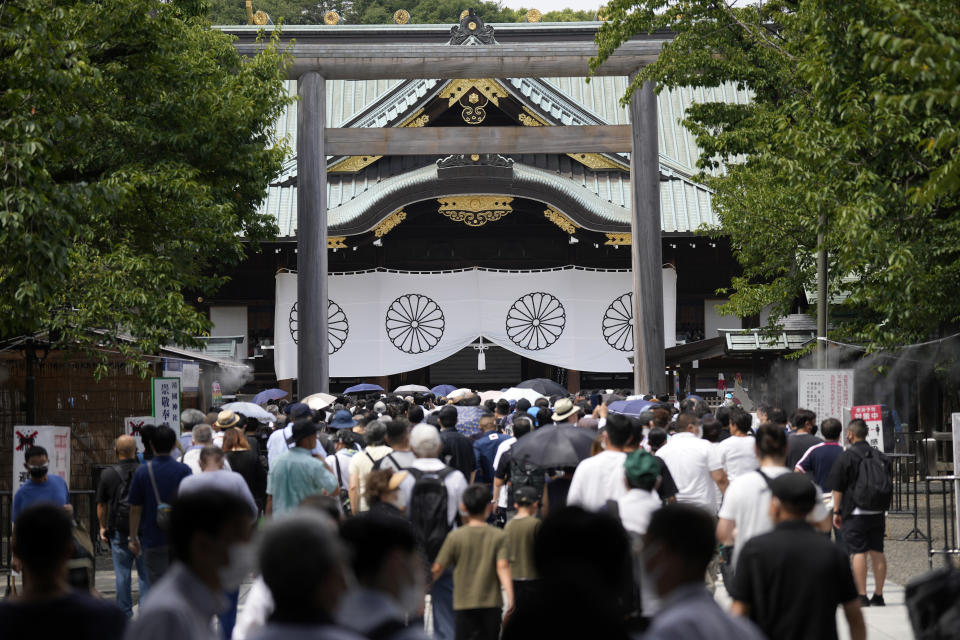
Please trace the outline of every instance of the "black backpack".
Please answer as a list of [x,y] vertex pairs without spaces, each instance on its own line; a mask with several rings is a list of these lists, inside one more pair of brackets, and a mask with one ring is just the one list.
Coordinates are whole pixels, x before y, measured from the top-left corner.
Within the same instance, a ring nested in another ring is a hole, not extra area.
[[539,468],[525,462],[517,460],[511,457],[509,463],[509,481],[508,508],[512,508],[514,501],[514,495],[516,490],[524,486],[531,486],[535,488],[537,492],[538,501],[542,501],[546,479],[546,472],[543,468]]
[[453,467],[446,467],[435,472],[411,468],[407,470],[413,477],[415,481],[407,508],[408,515],[422,549],[430,563],[434,561],[447,535],[452,528],[448,518],[448,494],[444,479],[454,471]]
[[380,470],[385,460],[389,459],[395,467],[395,471],[399,471],[404,469],[396,460],[393,456],[393,453],[391,452],[380,458],[375,462],[372,469],[375,470]]
[[851,491],[853,504],[861,509],[875,511],[886,511],[891,504],[893,489],[891,475],[885,457],[871,447],[863,453],[856,449],[850,449],[859,459],[857,466],[857,473]]
[[112,497],[109,507],[107,527],[110,532],[119,532],[123,534],[127,533],[129,529],[129,520],[130,508],[128,497],[132,478],[139,465],[131,464],[118,464],[110,467],[119,476],[120,482]]

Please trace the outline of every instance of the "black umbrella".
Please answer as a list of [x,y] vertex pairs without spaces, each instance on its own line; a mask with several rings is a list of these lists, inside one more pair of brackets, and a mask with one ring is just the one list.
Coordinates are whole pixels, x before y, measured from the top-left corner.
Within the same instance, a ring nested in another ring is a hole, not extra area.
[[531,389],[545,396],[560,396],[565,397],[569,395],[568,390],[559,384],[551,380],[542,378],[536,378],[521,382],[515,386],[518,388],[526,388]]
[[528,463],[538,467],[549,468],[576,467],[580,461],[590,456],[590,452],[595,436],[593,432],[571,425],[560,425],[552,424],[538,429],[520,438],[510,450],[511,459]]

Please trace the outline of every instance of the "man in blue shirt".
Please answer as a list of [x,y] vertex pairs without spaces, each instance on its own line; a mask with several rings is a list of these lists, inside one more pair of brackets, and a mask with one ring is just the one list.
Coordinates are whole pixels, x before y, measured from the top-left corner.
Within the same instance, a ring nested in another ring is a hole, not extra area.
[[164,425],[156,428],[156,432],[149,444],[155,454],[153,458],[139,467],[135,473],[131,482],[128,497],[130,508],[129,550],[138,558],[143,552],[150,584],[156,584],[169,566],[169,543],[167,533],[158,527],[157,518],[158,504],[171,504],[177,494],[181,480],[193,474],[190,467],[173,459],[170,455],[177,441],[176,432]]
[[485,413],[480,417],[478,425],[482,432],[474,439],[473,446],[477,471],[475,481],[489,485],[492,493],[492,485],[494,477],[494,470],[493,463],[498,447],[509,437],[497,431],[497,422],[493,414]]
[[48,454],[44,447],[36,446],[30,446],[25,453],[25,462],[24,466],[29,474],[30,480],[20,487],[14,495],[12,511],[12,520],[15,524],[20,513],[26,508],[38,503],[52,503],[71,511],[68,487],[64,479],[58,476],[52,476],[48,474]]

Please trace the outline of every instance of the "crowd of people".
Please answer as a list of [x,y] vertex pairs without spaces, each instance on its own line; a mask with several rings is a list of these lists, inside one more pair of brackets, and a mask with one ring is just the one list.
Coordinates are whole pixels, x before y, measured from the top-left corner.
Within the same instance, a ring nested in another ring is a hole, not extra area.
[[[301,402],[266,407],[276,418],[267,425],[230,411],[183,411],[181,437],[167,426],[143,428],[141,453],[132,436],[116,438],[116,464],[102,472],[96,498],[101,539],[111,550],[116,582],[116,607],[81,588],[69,571],[75,548],[66,486],[47,473],[47,452],[36,446],[25,452],[29,481],[14,497],[14,558],[23,580],[19,597],[0,603],[0,627],[18,638],[36,624],[81,638],[271,639],[275,638],[392,639],[488,640],[537,637],[752,638],[837,638],[836,611],[842,609],[853,640],[866,637],[861,607],[883,606],[885,514],[891,498],[890,462],[866,442],[867,426],[859,419],[844,425],[800,408],[788,419],[782,409],[761,405],[755,417],[735,405],[711,409],[696,396],[677,403],[649,396],[650,408],[635,417],[611,412],[603,393],[482,403],[476,394],[463,392],[448,398],[388,395],[367,400],[344,396],[317,412]],[[554,429],[556,438],[594,443],[579,459],[550,467],[534,462],[525,444]],[[475,434],[468,437],[458,422],[464,405],[481,412]],[[724,611],[713,595],[721,581],[734,603]],[[873,568],[874,593],[867,595],[867,560]],[[139,583],[137,614],[131,588],[134,569]],[[241,584],[252,580],[240,608]]]

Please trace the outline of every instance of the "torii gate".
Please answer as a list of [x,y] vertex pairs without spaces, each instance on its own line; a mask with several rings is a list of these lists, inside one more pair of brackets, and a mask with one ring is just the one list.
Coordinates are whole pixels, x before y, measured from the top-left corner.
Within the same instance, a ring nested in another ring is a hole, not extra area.
[[[298,290],[299,340],[298,361],[300,397],[329,389],[329,363],[327,343],[327,274],[326,157],[340,155],[415,155],[555,153],[582,152],[631,153],[631,192],[635,393],[666,392],[661,266],[662,262],[656,95],[650,82],[633,94],[630,106],[631,125],[541,127],[534,130],[520,127],[332,128],[325,127],[325,80],[412,79],[423,78],[588,76],[590,59],[596,56],[596,25],[568,24],[502,25],[497,34],[504,42],[493,39],[493,30],[470,9],[451,30],[435,25],[405,25],[403,32],[372,25],[285,27],[282,42],[296,37],[290,76],[298,81],[297,167],[298,175]],[[663,44],[671,39],[669,33],[638,37],[623,44],[593,75],[634,76],[640,68],[656,60]],[[256,40],[257,27],[232,27],[223,29],[238,37],[236,47],[241,54],[254,55],[266,45]]]

